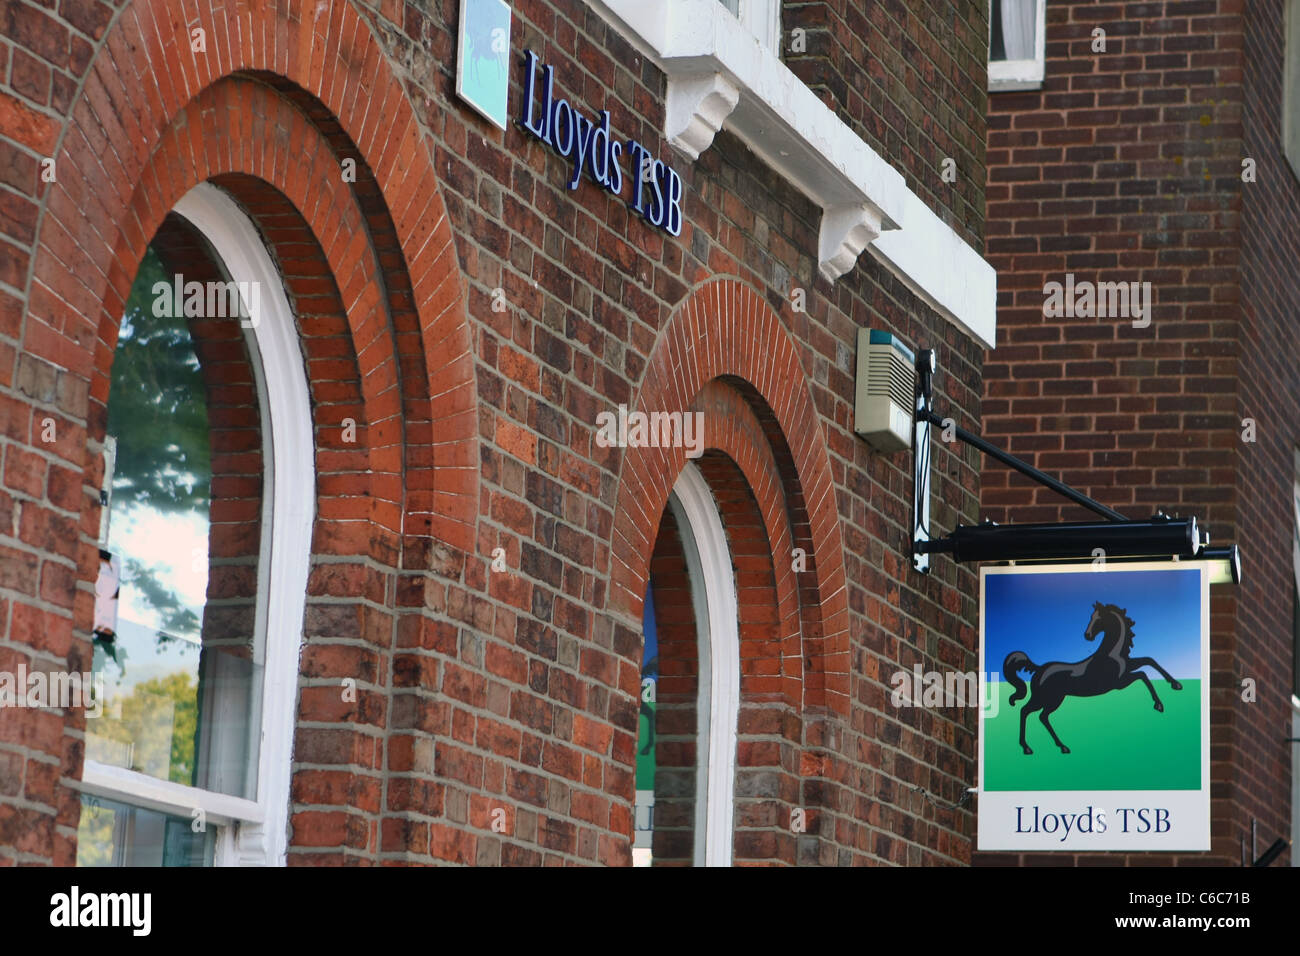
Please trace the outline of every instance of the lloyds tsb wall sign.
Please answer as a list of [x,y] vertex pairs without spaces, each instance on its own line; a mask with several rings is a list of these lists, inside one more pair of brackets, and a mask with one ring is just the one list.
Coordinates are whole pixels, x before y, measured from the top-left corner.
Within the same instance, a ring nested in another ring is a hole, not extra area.
[[671,167],[652,156],[649,150],[633,139],[620,140],[610,131],[610,111],[602,110],[592,120],[566,100],[554,97],[554,67],[547,65],[541,71],[541,80],[538,84],[539,56],[526,49],[522,107],[519,122],[524,129],[572,162],[572,171],[568,183],[569,189],[576,189],[584,171],[598,184],[617,197],[624,191],[624,173],[620,158],[627,152],[630,189],[629,206],[653,225],[674,236],[681,234],[683,185],[681,178]]

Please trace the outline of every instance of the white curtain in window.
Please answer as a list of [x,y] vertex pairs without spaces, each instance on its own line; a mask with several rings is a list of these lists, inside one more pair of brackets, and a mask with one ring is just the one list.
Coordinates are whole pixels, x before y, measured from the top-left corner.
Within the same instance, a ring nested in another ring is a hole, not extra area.
[[1038,0],[1001,0],[1001,20],[1006,60],[1031,60],[1036,58],[1035,34]]

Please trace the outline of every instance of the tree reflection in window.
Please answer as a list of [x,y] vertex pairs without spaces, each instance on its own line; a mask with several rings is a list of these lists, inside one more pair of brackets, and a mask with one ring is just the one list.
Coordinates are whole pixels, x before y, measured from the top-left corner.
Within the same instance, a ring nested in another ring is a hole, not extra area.
[[87,758],[164,780],[246,797],[255,785],[256,710],[261,677],[257,622],[263,465],[253,342],[237,317],[187,297],[184,303],[175,300],[173,266],[186,283],[224,284],[228,277],[204,237],[178,216],[169,216],[146,254],[125,306],[114,356],[105,430],[115,441],[115,451],[106,550],[121,561],[116,633],[96,637],[95,668],[104,674],[106,697],[103,715],[87,723]]
[[[186,318],[167,292],[160,308],[152,291],[157,283],[172,285],[156,252],[150,247],[126,305],[113,365],[107,431],[117,439],[116,468],[113,481],[114,518],[118,525],[133,512],[143,508],[160,515],[187,515],[207,518],[211,472],[208,413],[203,378]],[[162,619],[155,638],[161,643],[180,638],[198,639],[202,621],[193,606],[184,603],[164,569],[128,554],[125,558],[125,581]],[[178,569],[206,566],[206,555],[170,554],[167,563]]]

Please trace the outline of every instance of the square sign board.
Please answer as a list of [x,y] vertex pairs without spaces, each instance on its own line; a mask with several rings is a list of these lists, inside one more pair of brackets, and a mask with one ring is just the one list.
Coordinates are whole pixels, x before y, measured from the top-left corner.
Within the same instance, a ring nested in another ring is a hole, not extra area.
[[979,850],[1085,852],[1108,851],[1206,851],[1210,849],[1209,730],[1209,566],[1206,562],[1104,563],[981,568],[980,670],[987,697],[980,714],[978,844]]
[[509,79],[508,72],[511,26],[511,6],[502,0],[461,0],[456,63],[456,94],[492,123],[504,130],[507,124]]

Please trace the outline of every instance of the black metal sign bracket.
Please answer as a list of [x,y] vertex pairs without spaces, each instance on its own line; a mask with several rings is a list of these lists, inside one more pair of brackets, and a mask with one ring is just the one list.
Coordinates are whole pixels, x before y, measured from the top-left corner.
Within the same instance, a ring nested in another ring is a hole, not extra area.
[[[913,436],[913,510],[912,558],[915,570],[929,572],[931,554],[948,553],[958,562],[997,561],[1062,561],[1079,560],[1202,559],[1224,561],[1234,583],[1240,583],[1240,556],[1236,545],[1209,548],[1209,535],[1199,528],[1195,517],[1173,518],[1158,512],[1148,520],[1132,520],[933,412],[933,380],[938,366],[933,348],[917,351]],[[978,450],[1105,519],[1089,522],[997,525],[988,521],[976,526],[959,526],[945,537],[932,538],[930,528],[931,464],[931,428],[937,425]]]

